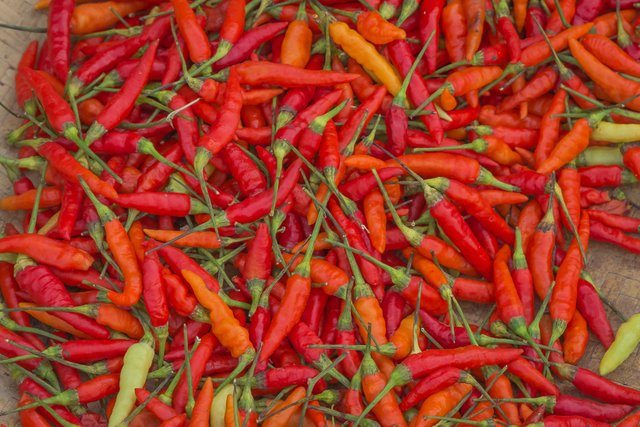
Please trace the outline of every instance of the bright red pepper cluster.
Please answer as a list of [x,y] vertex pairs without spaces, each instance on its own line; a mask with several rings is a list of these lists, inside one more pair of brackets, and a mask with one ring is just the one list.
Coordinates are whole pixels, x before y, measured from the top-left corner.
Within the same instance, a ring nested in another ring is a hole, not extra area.
[[[144,0],[79,3],[69,0],[41,0],[37,8],[48,8],[47,39],[29,44],[17,68],[14,88],[22,122],[6,139],[19,150],[18,159],[2,159],[15,194],[0,200],[0,209],[26,212],[22,225],[7,224],[0,242],[0,353],[21,394],[18,410],[23,425],[256,426],[274,427],[344,425],[429,427],[433,425],[571,427],[640,425],[640,391],[579,367],[590,333],[608,350],[600,367],[602,376],[619,366],[638,344],[634,317],[615,336],[597,286],[588,274],[587,254],[590,240],[604,241],[640,254],[639,220],[630,216],[624,186],[640,179],[640,29],[633,0],[427,0],[345,1]],[[460,301],[485,307],[486,317],[477,325],[467,320]],[[560,393],[559,380],[570,382],[577,393]]]

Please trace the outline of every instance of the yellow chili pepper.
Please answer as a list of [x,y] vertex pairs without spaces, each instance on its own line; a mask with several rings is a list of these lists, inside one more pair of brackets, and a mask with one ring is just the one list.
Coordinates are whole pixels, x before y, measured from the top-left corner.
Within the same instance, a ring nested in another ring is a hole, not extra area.
[[640,140],[640,124],[625,124],[600,121],[593,130],[591,137],[594,140],[604,141],[612,143],[623,143],[632,142]]
[[389,62],[377,51],[375,47],[356,31],[351,29],[345,22],[334,22],[329,25],[329,32],[332,39],[352,58],[372,74],[375,79],[384,84],[390,93],[395,96],[400,89],[402,82],[397,72]]

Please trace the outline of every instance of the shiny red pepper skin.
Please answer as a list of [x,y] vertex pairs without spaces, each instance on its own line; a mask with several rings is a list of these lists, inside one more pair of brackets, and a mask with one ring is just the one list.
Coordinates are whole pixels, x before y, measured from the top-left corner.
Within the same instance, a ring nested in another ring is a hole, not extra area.
[[[16,273],[16,279],[21,289],[29,293],[33,299],[38,305],[49,307],[55,306],[60,307],[73,307],[74,304],[64,284],[45,266],[30,266]],[[92,319],[77,313],[61,312],[57,312],[56,316],[66,321],[77,329],[97,339],[104,339],[109,338],[110,334],[106,328],[98,324]]]

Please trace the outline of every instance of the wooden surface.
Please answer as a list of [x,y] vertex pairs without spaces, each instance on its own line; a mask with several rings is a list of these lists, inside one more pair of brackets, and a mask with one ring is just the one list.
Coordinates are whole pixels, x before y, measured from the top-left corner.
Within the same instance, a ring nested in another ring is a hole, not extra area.
[[[640,311],[640,257],[614,247],[593,242],[589,250],[587,268],[603,291],[605,297],[627,317]],[[17,112],[14,96],[14,78],[18,61],[23,50],[29,42],[35,38],[41,39],[43,35],[0,28],[0,102]],[[46,14],[31,10],[31,1],[19,0],[0,0],[0,23],[34,27],[46,27]],[[611,379],[640,388],[640,350],[636,349],[634,353],[620,368],[610,375]],[[14,407],[17,401],[15,388],[7,372],[0,370],[0,411]],[[16,152],[7,146],[5,135],[17,126],[20,120],[12,116],[3,109],[0,109],[0,134],[2,138],[0,154],[15,157]],[[593,339],[580,365],[596,370],[604,348]],[[0,170],[0,196],[9,195],[12,190],[4,172]],[[628,197],[640,205],[640,190],[629,188],[625,189]],[[16,417],[0,417],[0,422],[10,427],[20,425]],[[0,226],[9,221],[15,221],[18,216],[0,212]],[[618,317],[610,313],[615,330],[621,321]]]

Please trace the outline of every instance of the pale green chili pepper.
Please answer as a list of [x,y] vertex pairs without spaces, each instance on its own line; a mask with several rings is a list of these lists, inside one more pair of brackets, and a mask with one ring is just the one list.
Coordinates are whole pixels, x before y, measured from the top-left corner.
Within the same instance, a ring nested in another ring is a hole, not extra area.
[[137,343],[132,345],[127,351],[124,357],[124,363],[120,375],[119,389],[110,419],[109,418],[108,427],[115,427],[120,425],[127,417],[132,410],[136,402],[135,389],[144,387],[148,373],[153,361],[154,355],[153,339],[148,333]]
[[640,343],[640,313],[633,316],[620,326],[618,330],[614,341],[604,355],[600,363],[599,369],[600,375],[606,375],[613,371],[626,360]]

